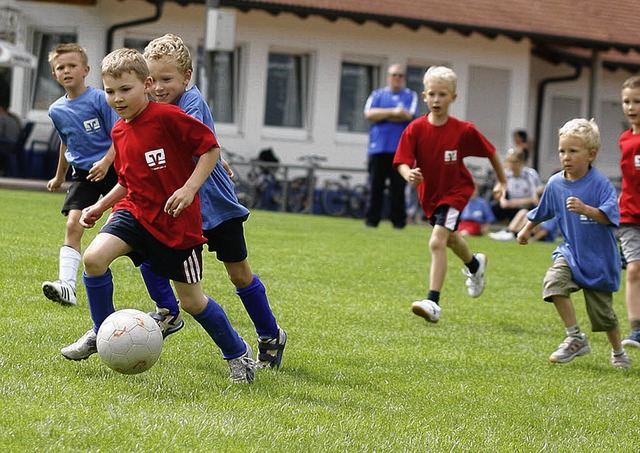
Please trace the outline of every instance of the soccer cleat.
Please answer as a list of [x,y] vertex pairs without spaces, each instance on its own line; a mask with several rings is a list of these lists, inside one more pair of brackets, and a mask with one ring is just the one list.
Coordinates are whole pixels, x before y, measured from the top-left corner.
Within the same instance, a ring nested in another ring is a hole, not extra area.
[[471,297],[475,298],[479,297],[482,293],[484,289],[485,284],[484,275],[488,259],[484,254],[480,253],[474,255],[479,262],[479,266],[476,272],[472,273],[467,269],[462,269],[462,273],[467,277],[466,284],[468,293]]
[[624,346],[628,346],[638,348],[640,348],[640,331],[636,330],[635,330],[630,333],[630,335],[623,340],[622,341],[622,345]]
[[440,318],[441,308],[438,304],[428,299],[423,300],[414,302],[411,307],[413,313],[424,318],[428,321],[434,323],[438,322]]
[[75,289],[73,288],[67,283],[60,280],[57,280],[52,282],[48,281],[43,282],[42,289],[45,296],[52,301],[65,305],[76,305],[77,301]]
[[245,342],[246,348],[246,352],[242,355],[234,359],[229,359],[228,362],[230,369],[230,380],[234,383],[252,383],[254,380],[256,363],[253,359],[253,352],[251,346]]
[[175,315],[170,314],[168,308],[162,308],[158,307],[156,312],[152,312],[148,313],[157,323],[161,329],[164,340],[168,335],[175,333],[184,327],[184,323],[180,311]]
[[271,367],[272,368],[279,368],[281,364],[285,345],[286,347],[287,335],[283,329],[278,328],[278,338],[258,338],[258,367],[263,368]]
[[514,233],[506,229],[496,232],[489,233],[488,237],[495,240],[503,242],[511,242],[516,240]]
[[70,360],[82,360],[86,359],[97,352],[96,340],[97,336],[93,329],[91,329],[85,333],[82,337],[72,344],[62,349],[61,352],[64,357]]
[[579,337],[569,336],[561,343],[556,351],[549,356],[549,361],[553,363],[568,363],[576,357],[588,354],[591,350],[585,334],[580,332]]
[[619,368],[623,368],[627,369],[631,368],[631,360],[627,354],[625,350],[622,354],[618,355],[616,355],[612,352],[611,360],[611,364],[615,367]]

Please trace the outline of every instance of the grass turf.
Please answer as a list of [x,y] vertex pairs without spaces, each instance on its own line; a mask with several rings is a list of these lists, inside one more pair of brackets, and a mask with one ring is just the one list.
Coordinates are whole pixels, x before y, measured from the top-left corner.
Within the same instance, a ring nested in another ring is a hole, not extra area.
[[[626,372],[609,365],[610,349],[603,333],[590,333],[581,293],[573,297],[580,322],[592,345],[592,353],[565,365],[552,365],[546,360],[565,335],[554,307],[541,301],[541,282],[554,246],[540,243],[523,246],[480,238],[468,239],[473,251],[484,251],[489,258],[486,290],[478,300],[467,297],[459,262],[452,254],[442,299],[442,317],[439,324],[429,324],[411,313],[409,303],[426,295],[429,269],[428,226],[410,226],[400,232],[383,223],[379,229],[364,229],[361,221],[255,211],[245,226],[252,267],[265,283],[276,317],[289,336],[282,369],[259,371],[253,385],[232,385],[228,380],[228,368],[216,347],[195,321],[187,315],[185,329],[167,339],[158,364],[143,374],[128,377],[109,370],[96,355],[83,362],[66,361],[58,351],[84,333],[91,325],[84,287],[78,286],[78,307],[62,307],[43,298],[40,282],[57,277],[58,252],[64,233],[64,218],[59,214],[63,195],[0,190],[0,274],[3,285],[3,331],[0,337],[0,451],[75,451],[338,452],[430,452],[453,451],[492,452],[636,452],[640,353],[629,351],[637,366]],[[236,329],[254,345],[256,334],[220,263],[207,251],[203,288],[223,305]],[[119,258],[113,265],[116,307],[153,310],[138,272],[126,258]],[[623,333],[628,332],[623,288],[614,298]],[[83,241],[86,246],[97,230],[88,230]]]

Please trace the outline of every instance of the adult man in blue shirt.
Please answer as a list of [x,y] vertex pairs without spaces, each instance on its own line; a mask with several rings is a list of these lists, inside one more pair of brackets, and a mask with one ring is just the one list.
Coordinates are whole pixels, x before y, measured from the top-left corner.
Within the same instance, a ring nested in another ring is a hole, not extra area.
[[365,224],[369,227],[377,227],[381,218],[386,180],[390,180],[390,218],[394,228],[404,228],[406,224],[406,213],[404,193],[406,182],[393,168],[393,161],[397,145],[404,129],[416,116],[418,104],[418,97],[416,92],[405,87],[406,73],[402,65],[394,64],[389,67],[387,74],[387,86],[373,91],[367,99],[364,110],[365,118],[372,123],[369,134],[368,155],[369,187],[369,196],[365,216]]

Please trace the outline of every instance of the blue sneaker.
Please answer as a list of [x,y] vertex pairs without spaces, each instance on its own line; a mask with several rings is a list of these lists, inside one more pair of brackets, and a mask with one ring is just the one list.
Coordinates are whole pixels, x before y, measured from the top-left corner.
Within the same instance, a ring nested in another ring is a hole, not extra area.
[[635,330],[630,333],[630,335],[623,340],[622,341],[622,345],[627,346],[638,348],[640,348],[640,331],[636,330]]

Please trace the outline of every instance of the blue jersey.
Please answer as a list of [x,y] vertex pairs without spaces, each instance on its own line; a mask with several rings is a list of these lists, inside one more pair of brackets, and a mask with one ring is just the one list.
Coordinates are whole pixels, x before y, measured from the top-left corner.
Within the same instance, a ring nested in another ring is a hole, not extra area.
[[460,220],[475,221],[481,223],[492,223],[496,221],[495,215],[486,199],[477,196],[469,200],[468,204],[465,207],[460,216]]
[[[249,210],[239,203],[233,183],[219,160],[213,171],[204,182],[199,191],[201,207],[203,230],[209,230],[214,228],[224,221],[249,215]],[[215,128],[211,112],[201,92],[194,86],[182,95],[177,105],[188,114],[204,123],[215,133]]]
[[[410,121],[404,122],[381,121],[371,125],[369,135],[368,154],[388,153],[395,153],[398,143],[403,132]],[[418,97],[415,91],[405,88],[397,92],[393,92],[387,86],[373,91],[368,98],[365,105],[365,111],[374,108],[389,108],[402,107],[410,112],[414,118],[417,112],[418,104]]]
[[[582,288],[613,292],[618,290],[621,277],[620,259],[614,229],[619,225],[620,217],[615,189],[609,180],[595,168],[591,168],[585,176],[576,181],[568,181],[563,176],[564,172],[557,173],[549,179],[538,206],[529,212],[527,216],[530,221],[539,222],[555,217],[564,239],[553,252],[553,260],[562,255],[567,261],[573,274],[574,281]],[[601,210],[612,224],[603,225],[585,216],[568,211],[566,207],[566,199],[573,196],[580,199],[583,203]]]
[[119,117],[116,113],[108,104],[103,91],[92,87],[88,87],[81,95],[73,99],[68,99],[65,95],[54,102],[49,108],[48,113],[60,137],[61,141],[66,147],[65,158],[71,166],[84,170],[90,170],[93,164],[105,156],[111,145],[111,129]]

